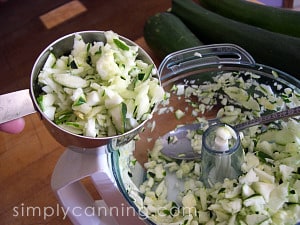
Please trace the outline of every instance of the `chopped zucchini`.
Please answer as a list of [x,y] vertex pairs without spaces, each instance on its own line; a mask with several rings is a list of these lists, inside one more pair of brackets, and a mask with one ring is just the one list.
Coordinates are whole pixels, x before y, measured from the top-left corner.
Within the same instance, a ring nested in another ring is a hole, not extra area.
[[[243,224],[258,224],[262,225],[277,224],[289,224],[293,225],[300,221],[300,207],[299,202],[300,184],[299,180],[300,156],[300,125],[298,121],[293,119],[286,121],[280,121],[279,126],[272,124],[261,126],[255,126],[244,130],[241,134],[241,139],[245,152],[242,173],[238,179],[225,179],[223,183],[218,183],[210,187],[205,187],[200,179],[201,173],[201,161],[172,161],[161,153],[162,143],[158,137],[153,148],[149,153],[148,161],[144,165],[147,175],[140,186],[133,185],[131,181],[123,183],[130,196],[146,196],[140,203],[138,207],[142,212],[148,215],[150,219],[159,224]],[[275,91],[276,85],[259,84],[256,79],[260,79],[260,76],[250,72],[246,74],[225,72],[213,78],[211,82],[207,81],[203,84],[188,83],[188,78],[181,84],[173,85],[170,90],[170,94],[187,100],[192,108],[205,107],[205,110],[211,110],[214,106],[221,107],[218,113],[219,120],[228,119],[232,125],[261,115],[268,112],[272,108],[276,109],[299,105],[300,97],[296,90],[286,89],[281,88]],[[266,108],[267,103],[256,99],[265,97],[270,99],[271,94],[274,107]],[[233,135],[224,129],[220,135],[224,140],[229,138]],[[198,137],[188,134],[192,145],[201,135],[200,131]],[[183,115],[192,111],[176,111],[179,121]],[[195,118],[195,122],[209,123],[205,118]],[[167,142],[172,143],[177,142],[176,138],[170,137]],[[171,211],[172,202],[177,203]],[[165,180],[167,191],[163,190]],[[123,151],[120,151],[121,157],[127,157],[126,155],[122,156]],[[251,109],[252,105],[256,107],[255,111]],[[282,92],[285,98],[282,102]],[[220,102],[227,104],[220,106]],[[128,175],[126,169],[123,173]],[[202,142],[197,142],[198,147]],[[177,212],[176,216],[171,212]],[[243,86],[243,90],[238,89]],[[203,131],[208,126],[204,126]],[[131,148],[132,153],[135,148]]]
[[80,134],[88,136],[104,137],[124,133],[133,128],[137,127],[140,123],[149,118],[151,111],[164,97],[164,91],[160,84],[154,64],[145,61],[139,55],[139,46],[130,46],[115,33],[110,30],[104,33],[107,42],[99,41],[86,43],[80,34],[75,34],[73,48],[70,54],[57,57],[51,51],[38,77],[38,81],[41,87],[42,93],[36,98],[39,106],[46,116],[70,132],[74,131],[75,134]]
[[63,86],[71,88],[84,88],[88,86],[89,82],[85,80],[80,77],[71,75],[72,74],[53,74],[53,79],[58,83]]
[[118,132],[122,134],[123,133],[125,132],[126,120],[126,118],[127,108],[125,103],[122,103],[118,105],[111,109],[110,108],[110,112],[112,119],[112,121]]

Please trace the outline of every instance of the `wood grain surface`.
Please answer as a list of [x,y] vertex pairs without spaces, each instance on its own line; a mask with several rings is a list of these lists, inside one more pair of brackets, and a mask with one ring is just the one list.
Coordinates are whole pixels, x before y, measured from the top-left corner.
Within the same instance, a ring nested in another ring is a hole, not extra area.
[[[41,22],[40,17],[70,2],[66,0],[46,0],[42,3],[33,1],[10,0],[0,4],[0,24],[1,28],[0,35],[1,39],[0,46],[0,65],[2,69],[0,73],[0,88],[1,94],[16,90],[29,88],[30,71],[37,56],[50,42],[68,33],[83,30],[112,30],[119,34],[134,40],[153,56],[143,39],[143,27],[145,20],[154,13],[167,10],[170,6],[171,0],[158,1],[154,0],[142,1],[133,0],[123,1],[118,0],[106,1],[90,1],[84,0],[80,1],[88,10],[62,22],[57,17],[58,24],[49,28],[45,27]],[[0,132],[0,225],[34,225],[38,224],[57,225],[71,225],[70,219],[65,218],[56,198],[50,186],[51,176],[58,159],[66,149],[55,141],[53,137],[49,134],[41,120],[40,116],[36,113],[26,117],[26,127],[22,133],[15,135]],[[89,179],[84,179],[83,183],[95,199],[101,199]],[[160,64],[156,59],[156,65]]]
[[[147,18],[155,13],[167,10],[171,5],[171,0],[149,0],[145,1],[131,0],[123,1],[119,0],[103,1],[97,1],[79,0],[87,10],[67,16],[65,21],[55,18],[55,26],[51,25],[47,28],[40,19],[54,10],[70,2],[69,0],[47,0],[41,1],[29,0],[25,1],[19,0],[0,1],[0,36],[1,40],[0,45],[0,88],[1,94],[17,90],[28,88],[31,69],[37,56],[49,43],[66,34],[82,30],[112,30],[138,43],[150,54],[158,67],[159,62],[147,46],[143,38],[143,26]],[[0,225],[16,225],[57,224],[64,225],[71,224],[68,218],[64,218],[58,202],[53,193],[50,186],[51,176],[57,161],[65,149],[49,134],[42,122],[38,113],[25,117],[26,127],[22,133],[15,135],[0,133]],[[84,184],[95,199],[101,198],[95,190],[89,179],[84,179]],[[50,216],[51,209],[55,212]]]

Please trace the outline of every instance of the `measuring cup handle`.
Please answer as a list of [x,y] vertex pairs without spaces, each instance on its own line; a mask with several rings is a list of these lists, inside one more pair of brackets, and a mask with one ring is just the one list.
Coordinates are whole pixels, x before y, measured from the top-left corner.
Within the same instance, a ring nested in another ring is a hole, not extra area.
[[26,90],[22,90],[5,94],[1,95],[0,96],[0,124],[3,123],[16,119],[17,119],[30,114],[36,112],[36,111],[29,93],[29,89],[24,89]]
[[172,53],[165,57],[158,69],[159,74],[161,75],[161,79],[163,80],[175,75],[181,72],[186,72],[190,70],[194,70],[198,68],[203,68],[206,66],[216,65],[231,64],[241,64],[253,66],[256,64],[253,58],[247,51],[240,47],[236,45],[232,44],[215,44],[211,45],[207,45],[189,48]]
[[[64,210],[71,222],[76,225],[116,225],[120,224],[129,225],[135,224],[140,225],[145,225],[145,223],[137,216],[126,217],[126,213],[120,213],[126,211],[130,207],[123,196],[118,189],[112,176],[110,170],[108,153],[106,151],[106,146],[105,146],[93,151],[98,153],[86,153],[78,152],[68,149],[61,156],[57,163],[51,178],[51,186]],[[97,204],[100,201],[95,201],[82,183],[82,179],[90,177],[102,199],[101,205]]]

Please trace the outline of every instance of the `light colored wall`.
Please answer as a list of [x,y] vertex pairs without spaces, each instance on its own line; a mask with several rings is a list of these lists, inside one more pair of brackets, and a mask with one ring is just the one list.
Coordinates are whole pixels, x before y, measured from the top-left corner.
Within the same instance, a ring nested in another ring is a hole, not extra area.
[[296,7],[300,7],[300,0],[294,0],[294,5],[292,6]]
[[276,7],[281,7],[282,5],[282,0],[260,0],[260,2],[264,3],[264,4]]

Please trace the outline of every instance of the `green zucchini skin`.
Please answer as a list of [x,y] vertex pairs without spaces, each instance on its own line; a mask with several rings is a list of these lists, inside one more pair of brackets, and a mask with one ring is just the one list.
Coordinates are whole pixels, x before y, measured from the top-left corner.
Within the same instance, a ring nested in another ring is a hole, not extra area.
[[273,7],[254,3],[243,0],[199,0],[204,7],[214,12],[226,17],[242,22],[275,32],[297,37],[300,37],[300,12],[296,11]]
[[300,37],[300,12],[286,9],[273,7],[265,5],[262,5],[247,1],[243,0],[199,0],[201,4],[206,8],[225,17],[226,17],[242,22],[275,32],[297,37]]
[[178,16],[191,30],[199,38],[206,44],[227,43],[232,43],[240,46],[250,53],[257,63],[268,65],[286,72],[300,79],[300,38],[293,37],[273,32],[223,17],[204,8],[191,0],[172,0],[172,8],[171,12]]
[[148,45],[158,58],[162,59],[167,55],[173,52],[187,48],[198,46],[203,44],[201,42],[178,17],[173,14],[166,12],[162,12],[154,15],[148,18],[145,24],[144,29],[144,38]]

